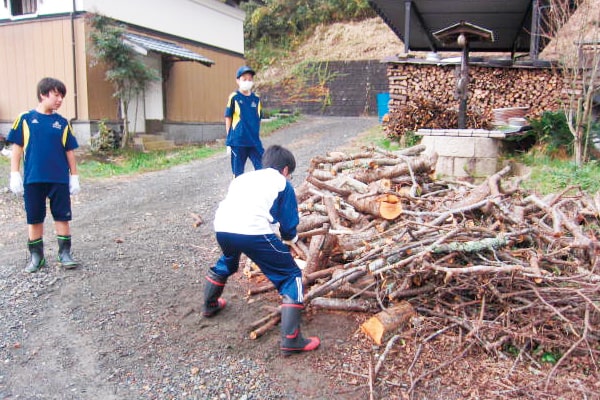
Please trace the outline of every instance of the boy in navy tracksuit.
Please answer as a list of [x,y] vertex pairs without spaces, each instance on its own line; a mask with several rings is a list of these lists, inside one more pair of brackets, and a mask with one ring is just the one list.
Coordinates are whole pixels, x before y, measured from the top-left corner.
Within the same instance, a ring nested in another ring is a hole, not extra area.
[[[23,194],[28,228],[28,247],[32,257],[26,268],[26,272],[35,272],[45,265],[43,245],[43,225],[46,214],[46,199],[50,199],[50,209],[55,222],[55,228],[59,247],[58,256],[59,263],[65,268],[74,268],[79,264],[71,258],[71,236],[69,222],[72,218],[70,196],[78,193],[80,188],[74,151],[79,145],[67,120],[56,112],[61,105],[66,94],[66,86],[60,81],[53,78],[43,78],[38,84],[37,89],[38,105],[35,109],[22,113],[15,121],[8,135],[7,141],[12,143],[10,190],[17,195]],[[22,158],[23,160],[23,179],[19,171]]]
[[262,113],[262,106],[259,97],[252,90],[255,71],[247,66],[241,66],[236,73],[236,79],[239,89],[229,96],[225,111],[226,145],[230,153],[232,172],[236,178],[244,172],[246,162],[249,157],[256,171],[262,168],[261,160],[264,150],[259,136]]
[[[226,196],[217,209],[214,222],[216,237],[223,254],[209,271],[206,277],[203,316],[212,317],[225,307],[226,301],[220,297],[229,276],[237,272],[241,254],[246,254],[275,286],[284,299],[281,309],[281,350],[286,355],[296,352],[315,350],[321,342],[317,337],[304,338],[300,332],[300,315],[303,308],[303,293],[302,274],[291,255],[288,245],[298,239],[296,228],[299,222],[297,201],[293,187],[289,181],[296,165],[294,156],[290,151],[280,146],[275,145],[267,149],[262,160],[264,169],[246,173],[234,179],[230,185]],[[279,224],[280,239],[274,232],[272,227]]]

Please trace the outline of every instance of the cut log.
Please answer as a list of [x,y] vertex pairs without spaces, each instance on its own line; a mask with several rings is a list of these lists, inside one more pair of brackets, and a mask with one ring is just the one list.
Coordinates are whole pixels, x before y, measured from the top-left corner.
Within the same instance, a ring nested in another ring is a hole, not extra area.
[[344,182],[341,186],[343,188],[348,188],[356,192],[360,193],[364,193],[368,192],[368,185],[353,178],[349,176],[346,176],[346,178]]
[[[351,253],[356,250],[359,254],[365,250],[363,247],[367,245],[374,246],[379,246],[384,243],[376,240],[377,234],[379,233],[376,228],[372,228],[361,232],[357,232],[351,235],[340,235],[338,238],[338,242],[340,247],[342,251]],[[346,260],[351,257],[345,256]],[[354,258],[353,256],[350,258]]]
[[407,289],[401,288],[389,294],[388,297],[392,301],[404,298],[414,297],[425,293],[429,293],[435,291],[435,286],[432,284],[426,284],[425,286]]
[[362,158],[368,158],[373,157],[373,152],[369,151],[364,153],[350,154],[350,155],[340,152],[333,152],[326,156],[317,156],[312,159],[310,165],[309,172],[313,172],[319,165],[328,164],[334,164],[345,161],[354,160]]
[[499,183],[500,179],[510,171],[510,166],[506,166],[506,167],[489,177],[482,183],[471,191],[465,198],[460,200],[449,206],[451,208],[459,208],[477,203],[487,198],[491,195],[500,195]]
[[308,231],[322,227],[324,223],[328,223],[330,217],[312,214],[311,215],[303,216],[301,217],[300,222],[297,228],[297,232],[299,233]]
[[347,299],[339,298],[319,297],[312,300],[311,303],[312,306],[324,309],[343,311],[347,311],[370,312],[374,308],[372,304],[368,301],[363,299]]
[[310,189],[312,186],[307,181],[303,181],[295,190],[296,197],[298,202],[300,203],[304,201],[310,197],[311,196]]
[[380,205],[379,212],[379,216],[387,220],[393,220],[397,218],[402,212],[402,206],[398,197],[398,196],[392,194],[388,194],[382,196],[378,198]]
[[[339,215],[352,223],[356,223],[360,221],[362,215],[354,210],[349,204],[340,201],[338,196],[334,199],[340,203],[339,206],[336,210],[339,225]],[[298,206],[299,211],[304,213],[305,212],[317,213],[324,216],[329,214],[327,208],[324,204],[318,204],[306,202],[301,202]],[[323,200],[325,203],[325,198],[334,196],[324,196]],[[340,227],[335,229],[341,229]]]
[[297,258],[305,262],[307,261],[308,257],[309,256],[303,243],[299,239],[296,243],[292,243],[291,242],[290,247],[296,254]]
[[327,181],[331,180],[336,177],[335,176],[331,171],[317,170],[316,170],[311,173],[311,176],[319,180],[320,181]]
[[[315,235],[311,239],[307,256],[307,262],[305,272],[306,274],[310,274],[320,269],[321,269],[321,251],[323,244],[325,240],[325,235]],[[327,224],[324,226],[328,228]]]
[[310,238],[317,235],[322,235],[326,234],[329,230],[322,227],[319,228],[304,232],[298,234],[299,239]]
[[262,326],[270,321],[280,315],[280,311],[279,307],[264,317],[250,324],[249,328],[250,332]]
[[343,197],[350,195],[352,191],[348,189],[342,189],[335,186],[329,183],[326,183],[318,179],[314,175],[310,175],[307,177],[307,181],[312,184],[319,189],[324,190],[331,191],[329,192],[335,193]]
[[325,207],[328,216],[330,220],[331,226],[335,229],[345,229],[341,224],[341,220],[339,214],[337,210],[340,206],[336,207],[336,202],[334,196],[325,196],[323,199],[323,203]]
[[273,283],[269,282],[261,286],[255,287],[250,288],[247,293],[250,296],[263,293],[274,290],[276,289]]
[[249,335],[250,339],[254,340],[261,336],[266,332],[278,324],[281,319],[281,314],[276,314],[278,315],[273,316],[263,325],[251,331]]
[[307,284],[310,284],[319,279],[330,278],[333,273],[337,270],[339,269],[343,269],[343,265],[337,265],[321,270],[320,270],[310,274],[306,274],[305,277]]
[[358,180],[365,183],[373,182],[374,181],[385,178],[392,178],[403,175],[408,175],[411,168],[414,173],[425,172],[430,173],[434,168],[435,164],[429,156],[421,155],[423,156],[416,157],[410,161],[410,167],[405,163],[398,164],[387,168],[379,168],[371,170],[364,170],[356,172],[353,177]]
[[403,301],[397,305],[380,312],[361,325],[361,331],[371,338],[377,345],[381,345],[388,337],[392,335],[412,318],[415,314],[415,310],[410,303]]
[[392,220],[398,217],[402,212],[402,207],[399,197],[392,194],[388,194],[373,196],[366,196],[358,193],[354,193],[347,197],[347,202],[357,210],[374,216],[383,218],[387,220]]
[[[377,299],[378,294],[374,291],[369,291],[368,288],[369,287],[361,289],[356,282],[354,285],[346,284],[341,286],[332,292],[331,296],[341,298],[355,298],[359,296],[362,299]],[[375,287],[375,282],[371,285]]]
[[368,185],[369,192],[376,193],[386,193],[390,191],[392,186],[392,184],[391,180],[387,178],[384,178],[379,180],[371,182]]

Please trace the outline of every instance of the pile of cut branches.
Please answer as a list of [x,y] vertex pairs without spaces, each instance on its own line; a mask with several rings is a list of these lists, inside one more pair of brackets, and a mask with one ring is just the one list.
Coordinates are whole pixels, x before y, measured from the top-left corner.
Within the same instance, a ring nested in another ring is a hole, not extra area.
[[[357,154],[332,153],[312,160],[308,177],[297,190],[301,220],[298,241],[294,248],[304,267],[305,301],[314,308],[353,311],[375,314],[408,303],[414,312],[411,318],[434,320],[429,326],[457,331],[464,340],[464,349],[476,347],[497,356],[509,349],[528,353],[541,348],[559,355],[548,379],[569,355],[589,355],[597,374],[598,345],[600,322],[599,193],[592,197],[574,187],[557,194],[541,197],[519,189],[519,178],[508,178],[509,166],[489,177],[479,185],[433,179],[435,160],[423,154],[422,145],[396,152],[369,149]],[[399,327],[383,325],[383,340],[396,335]]]

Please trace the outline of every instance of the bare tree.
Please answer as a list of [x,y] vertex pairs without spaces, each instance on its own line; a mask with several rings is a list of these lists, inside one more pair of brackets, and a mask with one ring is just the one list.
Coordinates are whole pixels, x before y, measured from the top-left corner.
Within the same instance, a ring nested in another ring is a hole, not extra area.
[[589,146],[590,133],[593,117],[593,97],[600,89],[598,71],[600,60],[600,9],[598,0],[548,0],[544,8],[543,16],[544,34],[550,41],[548,53],[554,55],[558,62],[558,70],[563,76],[565,87],[562,100],[563,108],[569,129],[573,137],[573,155],[576,165],[582,165],[588,158],[587,150]]

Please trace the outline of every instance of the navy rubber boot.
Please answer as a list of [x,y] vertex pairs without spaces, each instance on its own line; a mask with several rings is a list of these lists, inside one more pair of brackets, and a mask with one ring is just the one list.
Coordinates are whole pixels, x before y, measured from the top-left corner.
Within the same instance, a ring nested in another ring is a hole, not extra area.
[[46,263],[44,255],[43,238],[33,240],[29,240],[27,244],[31,255],[31,259],[28,265],[26,266],[25,271],[30,273],[34,273],[40,270]]
[[224,289],[227,278],[221,276],[215,273],[210,269],[206,275],[206,279],[204,291],[204,295],[203,316],[209,318],[214,316],[222,310],[226,305],[226,300],[221,298],[220,297]]
[[61,236],[57,236],[59,249],[58,250],[58,260],[61,265],[66,269],[70,269],[75,268],[80,264],[74,260],[71,255],[71,236]]
[[292,354],[297,353],[314,350],[318,348],[320,344],[320,339],[317,337],[312,337],[304,338],[300,331],[300,325],[301,313],[304,307],[303,304],[293,303],[288,298],[284,298],[284,301],[281,307],[281,351],[284,356],[288,356]]

